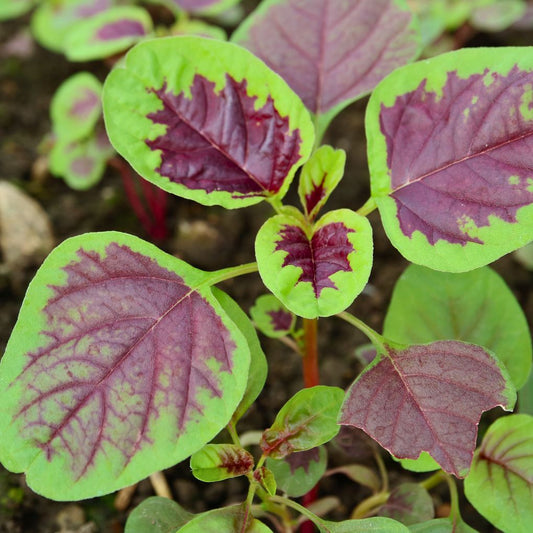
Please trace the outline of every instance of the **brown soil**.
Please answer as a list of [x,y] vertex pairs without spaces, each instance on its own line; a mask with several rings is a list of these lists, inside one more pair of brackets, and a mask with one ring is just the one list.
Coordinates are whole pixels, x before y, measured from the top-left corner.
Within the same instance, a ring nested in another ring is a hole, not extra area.
[[[74,192],[58,179],[35,171],[34,164],[38,157],[38,145],[50,128],[48,109],[51,97],[61,82],[76,71],[89,69],[103,80],[106,71],[101,64],[70,64],[62,57],[36,46],[28,57],[0,57],[0,178],[18,185],[40,203],[49,215],[57,242],[88,231],[121,230],[147,238],[129,207],[118,174],[110,169],[99,185],[86,192]],[[253,260],[253,241],[257,230],[269,213],[268,208],[262,205],[237,212],[205,207],[172,197],[169,201],[168,223],[172,236],[160,246],[201,268],[216,269]],[[114,495],[82,502],[74,508],[63,502],[52,502],[33,493],[24,483],[24,477],[0,469],[0,533],[51,533],[60,530],[58,519],[82,526],[78,531],[121,532],[127,513],[114,510]],[[347,207],[357,209],[366,201],[369,192],[363,129],[365,101],[354,104],[336,119],[325,141],[348,152],[347,172],[342,185],[330,200],[329,208]],[[262,338],[269,362],[269,375],[266,388],[243,422],[242,429],[263,429],[271,424],[277,411],[290,395],[302,387],[301,367],[299,358],[282,345]],[[375,262],[369,287],[352,306],[353,312],[379,331],[393,285],[407,263],[392,247],[384,235],[377,214],[369,216],[375,230]],[[367,341],[363,336],[345,323],[333,318],[320,321],[321,380],[325,384],[346,387],[358,373],[359,367],[353,355],[355,347]],[[190,474],[186,462],[165,472],[177,501],[194,513],[243,499],[246,487],[240,479],[207,485],[198,483]],[[25,289],[38,265],[32,265],[14,281],[10,272],[0,273],[0,353],[2,353],[16,318]],[[533,276],[508,256],[496,262],[493,266],[506,280],[517,296],[529,319],[533,324]],[[366,493],[356,485],[335,477],[323,481],[320,494],[336,494],[343,502],[331,519],[344,519]],[[223,284],[225,289],[248,310],[256,297],[265,291],[258,276],[248,276]],[[0,24],[0,50],[27,23],[28,18]],[[463,509],[466,520],[482,532],[495,531],[465,503]],[[136,504],[153,492],[149,482],[144,480],[139,486],[132,502]],[[417,478],[407,472],[399,472],[391,463],[393,480]],[[293,189],[288,195],[288,203],[297,203],[296,193]],[[339,453],[333,453],[333,464],[346,459]],[[519,38],[507,33],[506,41]],[[447,499],[445,490],[440,497]]]

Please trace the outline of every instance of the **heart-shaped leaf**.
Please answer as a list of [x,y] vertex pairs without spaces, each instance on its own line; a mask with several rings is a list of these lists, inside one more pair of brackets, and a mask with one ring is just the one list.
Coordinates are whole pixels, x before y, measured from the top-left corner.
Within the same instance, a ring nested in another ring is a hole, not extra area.
[[413,22],[413,16],[403,0],[353,0],[349,2],[334,0],[265,0],[241,25],[232,37],[233,41],[243,44],[283,77],[301,98],[309,110],[316,116],[319,139],[332,118],[351,102],[372,90],[381,79],[398,67],[414,59],[418,52],[418,33]]
[[250,314],[257,328],[264,334],[273,338],[279,338],[287,335],[293,330],[296,319],[295,315],[290,311],[274,296],[270,294],[266,294],[257,298],[253,306],[250,310]]
[[247,341],[209,289],[214,275],[199,271],[138,238],[114,232],[88,234],[65,241],[49,255],[30,287],[0,367],[0,459],[6,467],[15,472],[26,472],[28,483],[35,491],[53,499],[75,500],[103,494],[133,483],[158,470],[171,466],[189,456],[207,443],[228,423],[245,390],[250,356]]
[[394,245],[410,261],[439,270],[454,272],[468,271],[484,265],[533,240],[533,111],[533,48],[460,49],[459,50],[401,68],[382,81],[373,93],[367,110],[366,121],[372,194],[378,206],[386,232]]
[[432,498],[426,489],[416,483],[403,483],[392,490],[388,500],[378,511],[378,515],[391,518],[399,521],[406,525],[416,524],[417,523],[430,520],[434,517],[434,506]]
[[493,524],[504,532],[515,533],[529,533],[533,520],[533,417],[526,415],[511,415],[499,419],[490,426],[474,459],[470,475],[465,480],[465,495],[475,508]]
[[66,35],[64,44],[67,57],[72,61],[86,61],[108,57],[127,49],[137,42],[147,37],[152,31],[152,20],[148,12],[143,8],[132,6],[117,6],[77,23],[75,31],[71,31]]
[[323,145],[318,148],[304,165],[300,177],[298,191],[299,196],[307,217],[312,220],[316,217],[319,211],[323,206],[344,175],[344,170],[346,158],[346,153],[340,149],[335,150],[331,146]]
[[62,83],[54,95],[50,108],[53,131],[62,140],[74,141],[90,135],[94,129],[97,122],[101,115],[101,84],[95,76],[87,72],[81,72],[72,76]]
[[298,98],[280,78],[249,52],[233,44],[196,37],[176,37],[140,43],[127,54],[126,68],[116,68],[106,79],[103,98],[106,126],[112,143],[142,176],[169,192],[209,205],[217,204],[232,208],[254,204],[268,197],[285,194],[297,168],[309,157],[314,141],[314,134],[308,113]]
[[339,420],[340,424],[360,427],[396,457],[416,459],[422,451],[427,451],[440,465],[444,470],[462,478],[468,473],[476,444],[477,428],[482,412],[497,406],[510,410],[515,403],[516,395],[505,370],[495,357],[480,347],[456,341],[438,341],[427,345],[415,345],[400,349],[389,347],[366,368],[348,390]]
[[146,499],[130,513],[126,523],[124,533],[174,533],[195,516],[188,512],[175,502],[167,498],[155,496]]
[[307,318],[315,318],[319,316],[329,316],[345,310],[366,285],[371,271],[373,246],[371,226],[367,219],[347,209],[330,211],[310,227],[301,219],[288,215],[278,215],[271,218],[264,224],[257,234],[255,248],[259,271],[264,283],[284,305],[297,315]]
[[327,452],[324,446],[320,446],[305,451],[293,453],[282,459],[277,459],[267,458],[267,466],[273,473],[275,477],[279,488],[289,496],[294,498],[303,496],[313,488],[322,477],[326,469],[327,463]]
[[222,480],[247,474],[253,470],[254,464],[254,458],[248,451],[238,446],[231,444],[208,444],[200,450],[192,455],[190,462],[192,473],[198,479],[205,482],[213,482]]
[[384,324],[384,336],[399,343],[410,344],[421,344],[439,340],[454,339],[482,346],[495,353],[505,365],[516,388],[521,388],[527,379],[531,367],[532,351],[530,332],[526,318],[515,296],[500,276],[488,267],[465,273],[453,274],[434,271],[417,265],[410,265],[396,283],[391,301]]
[[317,386],[304,389],[295,394],[280,410],[271,428],[264,431],[260,443],[264,454],[275,459],[281,459],[294,452],[305,451],[325,443],[332,439],[338,432],[340,428],[336,421],[344,395],[342,389],[335,387]]

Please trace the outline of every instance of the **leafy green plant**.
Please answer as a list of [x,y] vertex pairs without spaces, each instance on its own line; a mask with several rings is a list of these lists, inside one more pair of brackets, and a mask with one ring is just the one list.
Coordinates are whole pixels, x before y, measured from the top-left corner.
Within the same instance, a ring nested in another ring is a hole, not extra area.
[[[244,475],[250,483],[242,504],[192,515],[170,500],[148,499],[129,516],[126,532],[253,531],[310,531],[309,519],[320,532],[474,531],[461,518],[454,478],[464,478],[467,498],[486,518],[505,531],[527,532],[531,500],[533,447],[530,414],[515,414],[495,420],[476,445],[481,414],[497,406],[511,411],[531,369],[531,338],[525,317],[509,289],[487,264],[533,240],[532,119],[533,53],[532,48],[464,49],[410,65],[421,49],[416,19],[403,0],[347,2],[267,0],[235,32],[231,43],[190,36],[148,40],[137,44],[109,75],[102,91],[106,131],[114,148],[148,181],[168,192],[204,204],[234,209],[268,201],[274,213],[257,232],[254,262],[206,273],[138,238],[117,232],[85,234],[65,241],[50,254],[31,283],[0,367],[0,459],[9,470],[23,472],[34,491],[57,500],[83,499],[112,492],[190,457],[192,473],[206,483]],[[238,431],[238,423],[263,389],[268,365],[250,318],[217,284],[256,271],[271,294],[259,298],[250,313],[264,335],[280,338],[301,354],[305,388],[286,401],[269,428],[250,440]],[[348,104],[372,91],[365,119],[372,196],[355,212],[346,207],[323,213],[328,199],[344,175],[345,152],[320,143],[328,124]],[[392,246],[413,263],[398,280],[381,335],[347,310],[368,283],[373,259],[372,228],[367,216],[377,208]],[[317,347],[318,319],[336,315],[367,335],[373,346],[363,354],[368,363],[347,390],[320,384]],[[391,489],[380,450],[373,448],[379,475],[364,465],[349,465],[328,473],[326,445],[340,435],[345,442],[357,438],[354,428],[362,429],[410,471],[435,473],[418,484],[403,484]],[[350,519],[335,523],[324,518],[332,502],[317,500],[313,487],[322,476],[343,473],[372,490],[372,495],[356,505]],[[441,481],[450,486],[450,516],[436,519],[428,490]],[[285,205],[283,199],[296,178],[301,206]],[[500,494],[514,506],[498,506]],[[304,507],[292,499],[306,494]]]

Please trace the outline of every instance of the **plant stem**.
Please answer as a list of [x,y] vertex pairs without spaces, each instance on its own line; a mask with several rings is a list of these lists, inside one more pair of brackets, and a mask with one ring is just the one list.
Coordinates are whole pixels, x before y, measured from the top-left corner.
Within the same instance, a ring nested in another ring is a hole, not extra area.
[[373,448],[373,455],[379,470],[382,483],[381,492],[389,492],[389,487],[388,474],[382,456],[376,448]]
[[362,207],[357,210],[357,214],[361,215],[362,216],[366,216],[376,209],[377,207],[375,200],[371,196],[365,203]]
[[303,319],[304,333],[303,373],[304,387],[311,387],[319,385],[318,355],[317,342],[317,335],[318,319]]
[[454,479],[450,475],[443,473],[449,489],[450,495],[450,503],[451,507],[450,512],[450,516],[455,524],[457,520],[461,518],[459,506],[459,501],[457,487]]
[[150,475],[150,480],[157,496],[164,497],[172,500],[173,499],[171,491],[167,481],[164,475],[160,470]]
[[359,319],[349,313],[345,311],[338,314],[337,316],[341,318],[355,327],[365,334],[377,349],[382,351],[386,351],[385,346],[385,338],[379,334]]
[[390,492],[380,492],[364,500],[356,507],[351,516],[352,519],[359,519],[367,517],[371,514],[379,507],[387,501],[390,495]]
[[445,480],[445,474],[441,469],[423,481],[419,483],[419,485],[429,491],[430,490]]
[[320,519],[313,513],[303,506],[287,498],[282,497],[275,495],[269,498],[270,501],[273,501],[292,508],[307,518],[315,524],[320,525]]
[[209,285],[214,285],[227,280],[243,275],[256,272],[258,269],[256,261],[251,263],[248,263],[211,272],[211,276],[208,281]]

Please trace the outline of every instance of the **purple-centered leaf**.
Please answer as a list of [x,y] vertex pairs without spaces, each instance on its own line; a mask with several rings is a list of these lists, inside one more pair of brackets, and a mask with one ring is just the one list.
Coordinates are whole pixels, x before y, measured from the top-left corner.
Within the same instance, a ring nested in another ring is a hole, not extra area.
[[280,189],[289,170],[299,158],[298,150],[300,139],[297,131],[289,134],[288,119],[279,115],[270,96],[263,107],[255,109],[256,98],[248,96],[246,89],[247,81],[237,82],[227,74],[226,85],[222,91],[215,91],[215,84],[201,75],[195,75],[189,98],[184,93],[174,94],[164,85],[161,89],[153,91],[162,103],[164,109],[147,115],[153,122],[167,126],[166,133],[153,140],[147,140],[146,144],[153,150],[161,150],[161,164],[156,172],[175,183],[180,183],[191,189],[201,189],[210,192],[221,190],[239,194],[266,196],[276,194]]
[[265,284],[292,312],[307,318],[314,318],[318,316],[328,316],[342,311],[347,308],[364,287],[370,273],[372,254],[371,229],[367,219],[349,210],[337,210],[327,213],[313,226],[295,216],[278,215],[268,220],[259,231],[256,240],[256,255],[260,274]]
[[244,449],[238,446],[230,444],[208,444],[191,457],[190,464],[193,475],[199,480],[207,482],[213,482],[244,475],[252,471],[254,466],[254,460],[252,455]]
[[372,90],[379,81],[394,69],[412,60],[418,52],[418,38],[412,23],[412,14],[403,3],[392,0],[354,0],[350,2],[341,2],[337,0],[267,0],[242,24],[231,39],[247,47],[283,77],[301,98],[308,109],[317,116],[325,115],[325,120],[319,129],[323,129],[335,114],[350,102]]
[[411,261],[441,270],[460,272],[481,266],[524,244],[533,238],[533,113],[533,54],[518,55],[515,49],[465,49],[402,68],[383,81],[373,94],[367,115],[372,194],[378,204],[385,228],[394,245]]
[[318,229],[310,240],[301,227],[294,225],[285,225],[280,232],[280,238],[277,242],[275,250],[287,252],[282,266],[292,265],[301,268],[301,273],[297,282],[310,282],[315,296],[318,298],[325,287],[337,288],[331,279],[332,275],[339,271],[350,272],[350,265],[348,261],[348,255],[354,251],[354,247],[348,239],[348,234],[354,231],[340,222],[334,222]]
[[228,421],[241,398],[246,384],[246,371],[240,375],[249,353],[242,336],[209,290],[209,275],[196,270],[136,238],[116,233],[88,234],[68,241],[55,250],[42,268],[2,362],[3,404],[0,426],[9,428],[9,440],[0,445],[0,454],[5,465],[17,471],[26,470],[30,485],[54,498],[81,498],[117,489],[186,457],[209,441]]
[[513,407],[516,396],[506,372],[498,361],[481,347],[456,341],[439,341],[430,344],[409,346],[403,349],[386,347],[387,351],[379,357],[358,377],[349,390],[339,418],[340,423],[361,428],[396,457],[416,459],[422,451],[428,452],[445,471],[462,478],[468,473],[475,448],[478,423],[482,412],[497,406],[509,409]]
[[209,205],[217,204],[229,208],[251,205],[274,195],[281,197],[285,194],[297,169],[308,157],[313,147],[314,133],[310,118],[304,106],[283,80],[250,52],[233,44],[200,37],[184,36],[164,39],[155,39],[139,44],[128,53],[125,68],[115,69],[106,80],[103,99],[106,125],[112,143],[142,176],[170,192]]
[[286,308],[276,297],[270,294],[265,294],[257,298],[253,306],[250,310],[250,314],[256,326],[261,332],[270,337],[277,338],[287,335],[293,330],[296,318],[293,313]]

